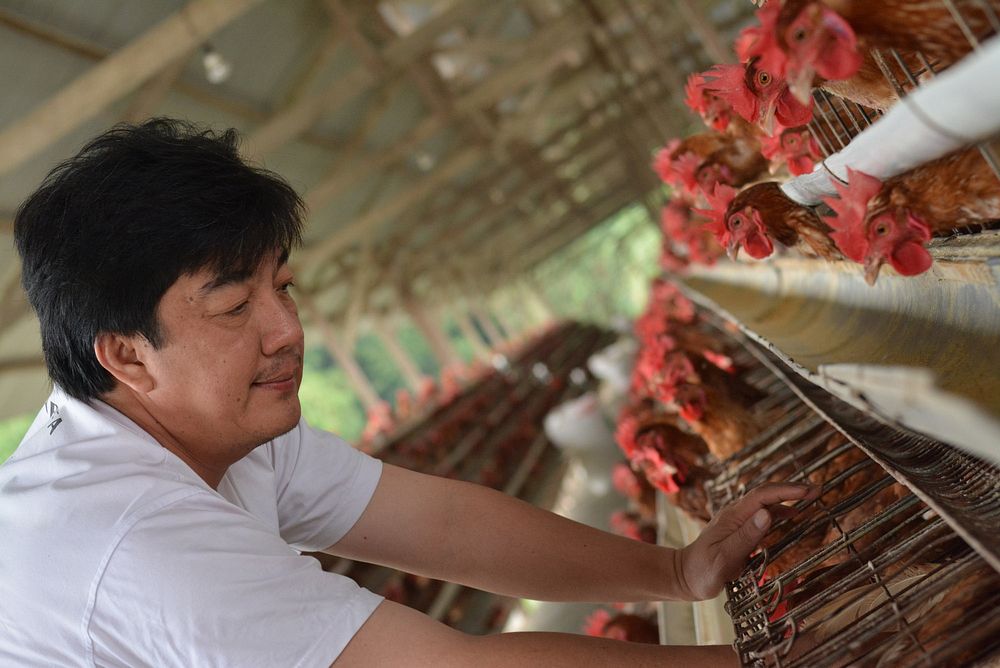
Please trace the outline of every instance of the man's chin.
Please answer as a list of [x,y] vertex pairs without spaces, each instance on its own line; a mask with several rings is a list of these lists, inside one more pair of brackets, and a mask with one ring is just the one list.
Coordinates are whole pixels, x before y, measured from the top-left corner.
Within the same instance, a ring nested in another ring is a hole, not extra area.
[[271,418],[263,428],[260,440],[260,444],[266,443],[293,430],[299,423],[301,416],[301,405],[296,394],[279,410],[276,406],[271,409],[270,414]]

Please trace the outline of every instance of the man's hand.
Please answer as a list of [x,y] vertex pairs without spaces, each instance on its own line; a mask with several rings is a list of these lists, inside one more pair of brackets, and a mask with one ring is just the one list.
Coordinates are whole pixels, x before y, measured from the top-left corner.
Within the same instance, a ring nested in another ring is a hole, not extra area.
[[690,600],[704,600],[718,596],[726,582],[737,577],[745,566],[749,555],[757,546],[766,533],[775,517],[782,519],[795,513],[794,509],[781,503],[787,501],[813,500],[819,495],[819,489],[812,486],[793,484],[766,484],[751,491],[739,500],[727,506],[717,513],[695,541],[675,554],[677,572],[681,587],[686,591]]

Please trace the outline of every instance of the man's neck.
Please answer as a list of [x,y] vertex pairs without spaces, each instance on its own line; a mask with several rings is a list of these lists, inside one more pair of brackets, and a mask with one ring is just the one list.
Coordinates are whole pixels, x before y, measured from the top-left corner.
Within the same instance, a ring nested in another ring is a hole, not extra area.
[[186,446],[181,439],[177,437],[166,428],[133,392],[119,386],[102,396],[101,400],[130,419],[161,445],[179,458],[213,489],[217,489],[230,464],[223,465],[203,461],[190,446]]

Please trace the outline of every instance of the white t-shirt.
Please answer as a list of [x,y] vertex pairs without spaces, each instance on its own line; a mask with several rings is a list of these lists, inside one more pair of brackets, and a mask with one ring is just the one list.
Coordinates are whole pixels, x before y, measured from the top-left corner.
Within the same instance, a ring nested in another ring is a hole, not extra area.
[[216,492],[185,464],[126,417],[103,402],[78,402],[56,388],[15,453],[0,469],[0,666],[329,666],[383,599],[342,576],[323,572],[317,561],[296,552],[330,547],[349,531],[370,501],[381,473],[381,463],[329,434],[309,427],[304,421],[287,434],[261,446],[231,467]]

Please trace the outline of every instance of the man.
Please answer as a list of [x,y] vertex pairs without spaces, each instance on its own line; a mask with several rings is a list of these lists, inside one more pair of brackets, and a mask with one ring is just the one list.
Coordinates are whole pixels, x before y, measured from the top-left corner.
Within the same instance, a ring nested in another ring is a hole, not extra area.
[[302,372],[303,336],[292,297],[288,253],[300,240],[302,203],[284,180],[241,162],[233,130],[218,136],[177,121],[161,119],[107,131],[53,171],[16,214],[15,231],[26,293],[39,318],[46,363],[55,388],[19,448],[0,471],[0,665],[217,666],[284,666],[653,665],[736,665],[729,647],[667,648],[556,634],[508,634],[472,638],[362,589],[347,578],[324,572],[299,550],[322,550],[509,595],[554,600],[617,601],[708,598],[738,573],[783,502],[808,497],[808,488],[784,484],[756,490],[718,516],[694,543],[679,552],[620,538],[577,524],[482,487],[386,466],[301,421],[297,391]]

